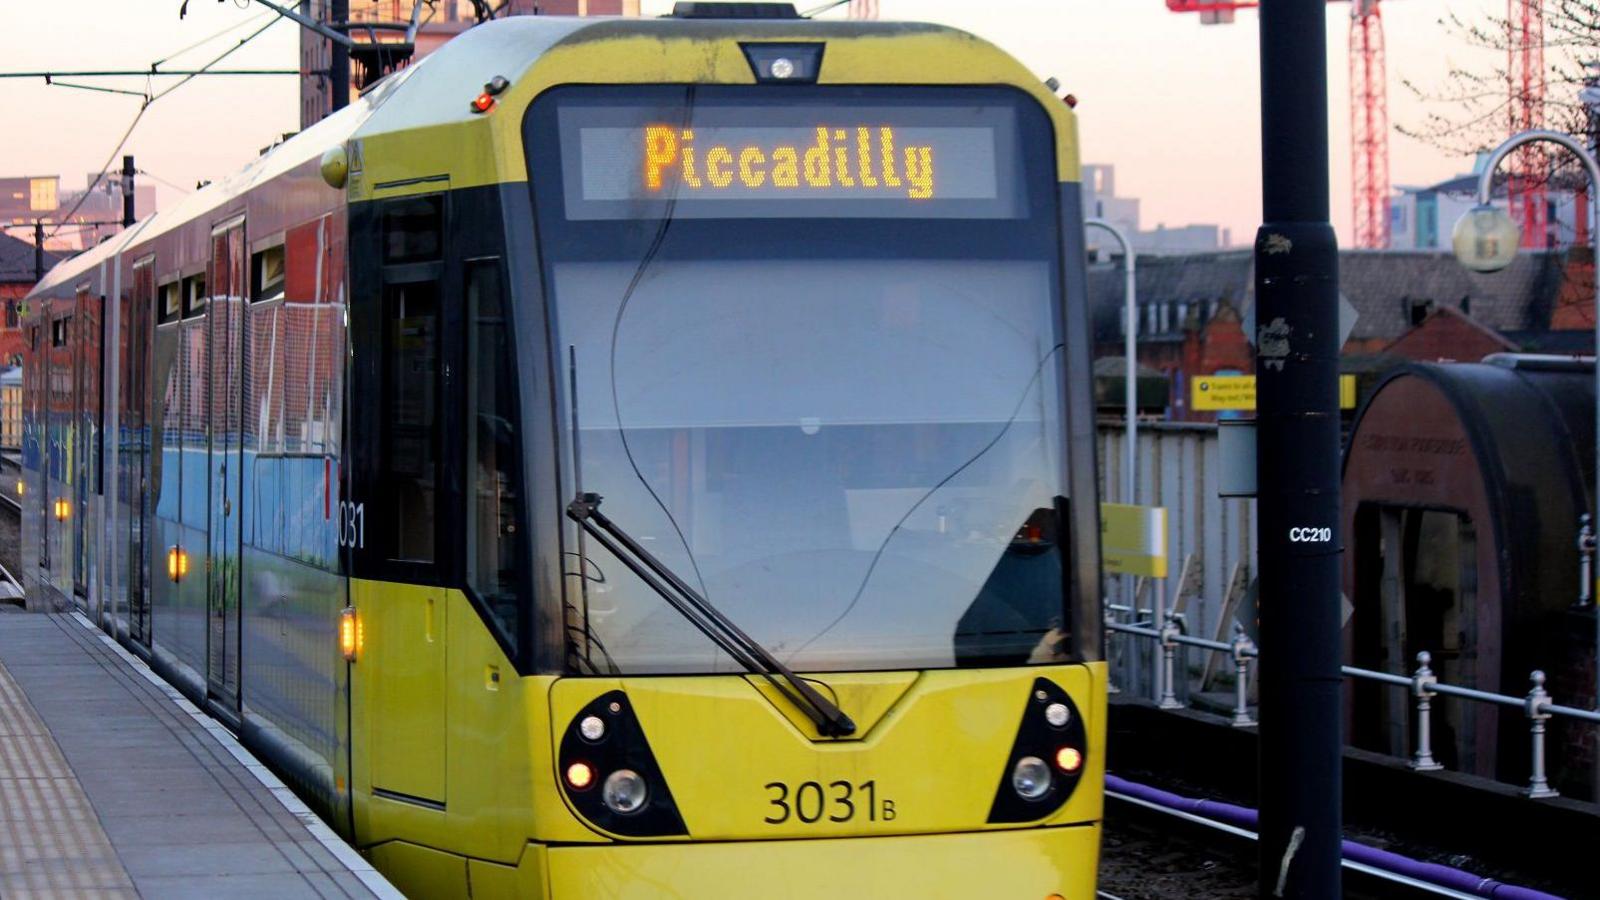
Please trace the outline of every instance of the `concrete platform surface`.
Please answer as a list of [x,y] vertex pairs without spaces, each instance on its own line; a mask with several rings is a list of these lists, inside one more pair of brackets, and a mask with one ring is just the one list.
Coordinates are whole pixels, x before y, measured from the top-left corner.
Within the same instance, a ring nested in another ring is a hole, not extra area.
[[0,614],[0,897],[12,900],[65,897],[126,898],[401,898],[399,893],[234,740],[230,734],[79,615]]

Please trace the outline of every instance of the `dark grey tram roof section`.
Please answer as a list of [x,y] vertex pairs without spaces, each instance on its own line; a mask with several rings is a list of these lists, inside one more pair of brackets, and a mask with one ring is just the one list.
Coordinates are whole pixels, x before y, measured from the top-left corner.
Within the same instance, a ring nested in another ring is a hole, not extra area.
[[5,613],[0,614],[0,897],[335,898],[402,897],[371,866],[315,818],[211,720],[205,717],[79,616]]

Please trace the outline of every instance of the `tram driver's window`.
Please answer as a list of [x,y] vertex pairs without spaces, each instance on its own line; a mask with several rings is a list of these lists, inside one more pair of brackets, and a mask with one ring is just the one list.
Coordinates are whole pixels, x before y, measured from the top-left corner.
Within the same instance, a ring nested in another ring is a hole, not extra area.
[[384,264],[395,264],[439,260],[442,255],[442,240],[443,197],[439,195],[427,195],[392,201],[385,204],[382,215],[383,259]]
[[378,455],[380,493],[390,514],[373,520],[372,525],[387,532],[379,546],[391,560],[428,563],[435,561],[435,517],[439,480],[439,293],[437,281],[385,285],[383,300],[383,371]]
[[519,491],[514,365],[504,305],[499,260],[469,261],[466,270],[467,463],[469,467],[467,500],[468,583],[507,640],[515,640],[517,626],[518,552],[517,515]]

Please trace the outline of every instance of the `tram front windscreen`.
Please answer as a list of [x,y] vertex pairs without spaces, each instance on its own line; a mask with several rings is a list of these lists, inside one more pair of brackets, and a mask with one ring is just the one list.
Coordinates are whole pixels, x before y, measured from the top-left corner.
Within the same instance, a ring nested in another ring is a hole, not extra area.
[[[1006,89],[662,88],[560,88],[534,104],[526,125],[544,281],[562,397],[564,490],[600,493],[605,513],[779,659],[800,672],[1060,663],[1069,651],[1061,511],[1065,488],[1057,187],[1049,120],[1031,98]],[[564,639],[580,670],[631,673],[741,672],[741,668],[604,549],[564,522]]]

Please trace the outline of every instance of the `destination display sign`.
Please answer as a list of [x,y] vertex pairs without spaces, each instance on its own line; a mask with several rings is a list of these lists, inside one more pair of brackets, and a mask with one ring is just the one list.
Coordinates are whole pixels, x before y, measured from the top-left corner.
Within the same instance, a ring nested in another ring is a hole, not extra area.
[[945,217],[1006,218],[1018,215],[1014,112],[1004,107],[924,110],[895,107],[707,107],[689,116],[660,108],[564,107],[561,118],[567,213],[570,220],[659,216],[670,203],[674,217]]

